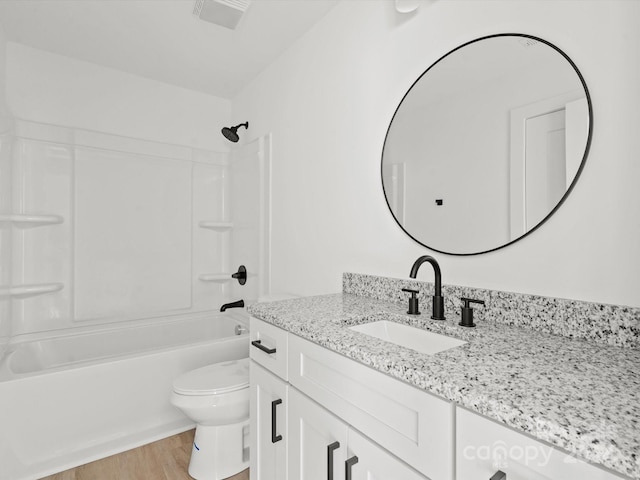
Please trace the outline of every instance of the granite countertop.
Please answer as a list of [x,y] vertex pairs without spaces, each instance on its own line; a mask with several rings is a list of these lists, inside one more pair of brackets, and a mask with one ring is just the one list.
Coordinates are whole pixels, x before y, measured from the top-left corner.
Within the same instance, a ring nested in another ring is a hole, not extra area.
[[[565,450],[585,460],[599,464],[635,479],[640,479],[640,350],[615,347],[489,322],[477,322],[477,328],[459,328],[457,317],[433,322],[425,312],[418,317],[406,315],[406,306],[351,294],[335,294],[256,304],[249,306],[249,312],[256,317],[421,389],[456,403]],[[465,340],[467,344],[433,355],[426,355],[346,328],[384,318]]]

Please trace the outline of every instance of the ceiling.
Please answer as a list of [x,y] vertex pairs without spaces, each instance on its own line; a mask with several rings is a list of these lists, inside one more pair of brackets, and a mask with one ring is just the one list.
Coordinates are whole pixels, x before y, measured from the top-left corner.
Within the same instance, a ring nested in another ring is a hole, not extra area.
[[0,0],[0,26],[7,40],[116,69],[155,80],[225,98],[231,98],[324,16],[340,0],[253,0],[236,29],[232,30],[201,20],[193,14],[194,0]]

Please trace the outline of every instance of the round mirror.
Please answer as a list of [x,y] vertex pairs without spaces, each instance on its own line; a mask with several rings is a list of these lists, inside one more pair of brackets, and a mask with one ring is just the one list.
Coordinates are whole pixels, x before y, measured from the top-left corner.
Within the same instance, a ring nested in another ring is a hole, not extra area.
[[448,254],[467,255],[483,253],[509,245],[536,229],[557,210],[575,184],[587,157],[592,131],[592,105],[584,79],[571,59],[557,47],[537,37],[519,34],[501,34],[481,38],[462,45],[439,59],[420,76],[405,95],[392,118],[385,140],[382,157],[382,181],[387,203],[395,219],[404,231],[417,242],[433,250]]

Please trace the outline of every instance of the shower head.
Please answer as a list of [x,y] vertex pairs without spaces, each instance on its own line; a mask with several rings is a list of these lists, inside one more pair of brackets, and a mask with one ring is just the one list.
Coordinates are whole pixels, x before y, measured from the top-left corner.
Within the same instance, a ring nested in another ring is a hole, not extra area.
[[239,127],[245,127],[247,130],[250,123],[246,122],[233,127],[224,127],[221,131],[225,138],[234,143],[238,142],[239,138],[237,131]]

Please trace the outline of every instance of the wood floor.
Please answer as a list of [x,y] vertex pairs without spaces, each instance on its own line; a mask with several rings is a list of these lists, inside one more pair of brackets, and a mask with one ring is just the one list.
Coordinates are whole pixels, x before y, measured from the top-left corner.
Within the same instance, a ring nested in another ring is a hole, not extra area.
[[[186,432],[131,450],[72,469],[46,477],[41,480],[163,480],[192,480],[187,471],[195,430],[191,430]],[[249,471],[248,469],[228,479],[229,480],[249,480]]]

